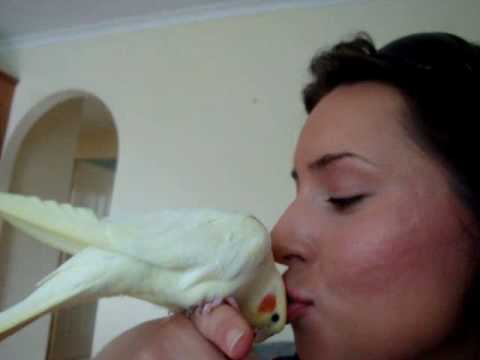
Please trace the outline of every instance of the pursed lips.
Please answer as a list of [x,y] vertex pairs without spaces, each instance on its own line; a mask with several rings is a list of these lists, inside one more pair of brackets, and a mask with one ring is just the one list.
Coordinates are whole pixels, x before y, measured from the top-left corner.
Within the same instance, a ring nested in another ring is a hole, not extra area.
[[304,315],[308,311],[310,307],[314,305],[314,301],[301,293],[301,291],[290,287],[286,283],[287,295],[287,321],[290,323],[294,321]]

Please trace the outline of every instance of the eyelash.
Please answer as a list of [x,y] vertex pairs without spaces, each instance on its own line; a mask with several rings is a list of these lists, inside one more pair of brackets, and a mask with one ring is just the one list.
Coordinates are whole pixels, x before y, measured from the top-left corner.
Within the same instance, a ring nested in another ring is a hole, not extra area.
[[351,207],[361,201],[366,197],[366,195],[360,194],[358,195],[348,197],[330,198],[327,201],[331,204],[338,210],[345,210]]

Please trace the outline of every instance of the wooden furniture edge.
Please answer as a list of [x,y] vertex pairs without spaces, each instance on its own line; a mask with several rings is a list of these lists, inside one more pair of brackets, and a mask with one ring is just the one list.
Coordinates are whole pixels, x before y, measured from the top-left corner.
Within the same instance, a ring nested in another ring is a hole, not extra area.
[[18,82],[18,79],[0,70],[0,78],[1,78],[15,86]]

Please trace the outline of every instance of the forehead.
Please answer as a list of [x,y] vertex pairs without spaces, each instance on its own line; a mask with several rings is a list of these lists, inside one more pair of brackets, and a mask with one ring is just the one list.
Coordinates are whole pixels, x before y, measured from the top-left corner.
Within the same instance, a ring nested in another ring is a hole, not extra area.
[[311,161],[320,156],[327,153],[344,152],[354,152],[378,163],[391,163],[393,157],[404,156],[406,150],[414,151],[414,147],[408,137],[403,125],[406,123],[407,111],[405,100],[397,90],[389,86],[372,82],[366,82],[357,84],[339,87],[331,92],[320,101],[309,116],[302,130],[297,146],[295,157],[295,164]]

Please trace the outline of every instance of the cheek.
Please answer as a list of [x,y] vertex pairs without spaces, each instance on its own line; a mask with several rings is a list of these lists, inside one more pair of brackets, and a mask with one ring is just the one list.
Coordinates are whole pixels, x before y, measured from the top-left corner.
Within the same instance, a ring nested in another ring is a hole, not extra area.
[[[337,228],[336,236],[329,249],[332,261],[325,265],[322,289],[324,295],[320,305],[321,319],[336,329],[334,334],[350,334],[340,342],[354,341],[357,348],[388,352],[408,353],[432,346],[449,332],[457,321],[456,317],[473,270],[470,258],[472,242],[464,233],[457,217],[451,217],[458,212],[446,202],[433,207],[419,204],[414,210],[409,205],[412,201],[398,202],[393,209],[379,206],[357,217],[352,216],[348,224],[342,224],[340,233]],[[414,358],[409,355],[399,358]]]
[[466,253],[468,253],[468,241],[462,241],[463,234],[457,219],[451,217],[452,212],[445,209],[444,213],[437,212],[434,217],[421,205],[414,209],[399,201],[394,209],[374,208],[367,214],[362,214],[362,218],[352,219],[358,225],[344,228],[351,230],[343,234],[345,242],[339,241],[335,250],[337,254],[336,261],[342,267],[337,267],[330,278],[338,291],[370,295],[382,293],[401,293],[407,289],[415,291],[456,280],[463,276]]

